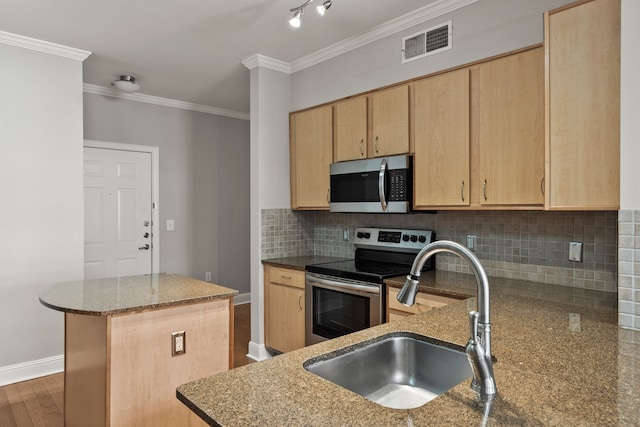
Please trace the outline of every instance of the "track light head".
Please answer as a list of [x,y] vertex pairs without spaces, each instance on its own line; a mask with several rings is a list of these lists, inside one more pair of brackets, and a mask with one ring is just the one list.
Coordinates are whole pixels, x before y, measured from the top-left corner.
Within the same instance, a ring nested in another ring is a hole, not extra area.
[[317,6],[317,10],[320,15],[324,16],[325,12],[330,8],[332,4],[331,0],[325,0],[322,5]]

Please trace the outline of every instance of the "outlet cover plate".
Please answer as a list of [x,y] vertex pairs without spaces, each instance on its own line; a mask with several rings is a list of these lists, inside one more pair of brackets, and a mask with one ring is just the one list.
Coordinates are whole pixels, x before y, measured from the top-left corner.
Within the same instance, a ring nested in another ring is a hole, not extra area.
[[583,248],[583,246],[581,242],[570,242],[569,251],[569,261],[578,262],[582,262]]
[[171,333],[171,339],[172,357],[179,355],[185,354],[186,350],[186,336],[185,331],[175,332]]

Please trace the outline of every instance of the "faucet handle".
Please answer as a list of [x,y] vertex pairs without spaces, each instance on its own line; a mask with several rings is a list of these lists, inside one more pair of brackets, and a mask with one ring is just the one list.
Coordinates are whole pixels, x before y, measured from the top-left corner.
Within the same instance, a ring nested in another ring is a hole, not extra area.
[[478,338],[478,327],[479,313],[476,311],[470,311],[469,314],[469,324],[471,337],[470,340],[472,340],[475,344],[475,342]]

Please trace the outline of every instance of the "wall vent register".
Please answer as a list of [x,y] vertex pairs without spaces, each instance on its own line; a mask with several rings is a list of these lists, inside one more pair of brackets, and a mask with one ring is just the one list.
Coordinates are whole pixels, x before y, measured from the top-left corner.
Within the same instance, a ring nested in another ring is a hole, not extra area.
[[446,22],[406,37],[402,38],[402,63],[408,62],[438,53],[452,48],[452,20]]

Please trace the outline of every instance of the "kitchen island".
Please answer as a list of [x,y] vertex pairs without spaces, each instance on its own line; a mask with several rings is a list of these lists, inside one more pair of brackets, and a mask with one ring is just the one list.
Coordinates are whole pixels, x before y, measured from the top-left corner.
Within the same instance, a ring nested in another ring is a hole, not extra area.
[[[499,278],[490,278],[493,353],[497,359],[494,368],[498,394],[487,415],[466,380],[420,408],[402,410],[385,408],[303,369],[305,360],[396,331],[410,331],[464,346],[469,338],[468,311],[476,307],[475,297],[426,312],[278,356],[274,358],[188,383],[178,387],[177,397],[210,425],[232,426],[251,425],[359,426],[456,425],[540,426],[557,425],[616,426],[637,425],[640,415],[640,332],[621,329],[617,327],[617,294]],[[471,275],[432,270],[421,277],[421,290],[444,295],[476,295],[476,281]],[[401,287],[403,277],[387,281],[388,286]]]
[[[190,426],[203,425],[202,421],[175,399],[175,388],[184,382],[226,371],[233,366],[233,297],[237,294],[235,290],[183,276],[171,274],[148,275],[58,283],[40,293],[40,300],[43,305],[65,313],[65,386],[64,413],[66,426]],[[172,333],[184,331],[183,354],[173,355]]]

